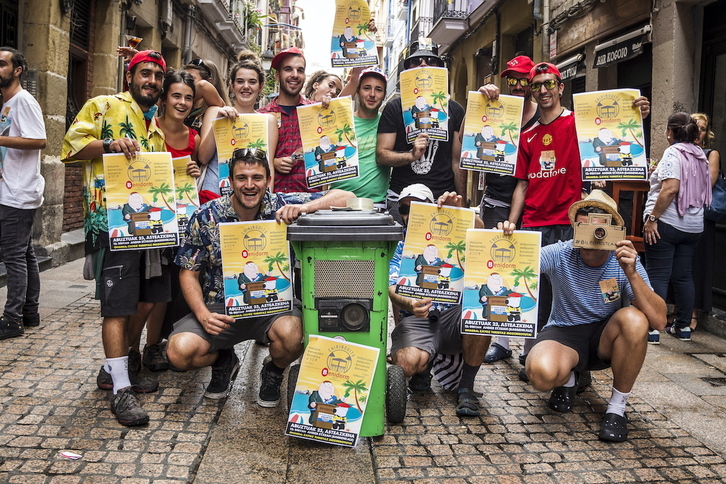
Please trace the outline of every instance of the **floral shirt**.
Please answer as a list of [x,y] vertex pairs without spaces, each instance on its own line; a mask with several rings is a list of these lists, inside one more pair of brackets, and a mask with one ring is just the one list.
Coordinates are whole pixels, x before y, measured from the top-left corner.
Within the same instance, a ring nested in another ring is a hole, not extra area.
[[103,157],[91,160],[78,160],[75,155],[93,141],[107,139],[131,138],[138,141],[143,152],[166,151],[164,136],[153,119],[147,127],[143,112],[140,107],[133,99],[129,91],[109,96],[98,96],[87,101],[74,120],[63,140],[61,161],[68,163],[84,161],[84,228],[86,236],[86,253],[109,246],[106,206]]
[[[219,232],[219,224],[240,221],[232,205],[231,198],[227,195],[210,201],[201,206],[192,216],[187,227],[183,242],[177,253],[175,263],[184,269],[199,272],[204,265],[205,269],[202,275],[202,290],[206,305],[224,302],[223,276],[220,239]],[[276,211],[287,204],[302,204],[321,197],[325,193],[281,193],[273,194],[268,191],[263,199],[260,209],[255,220],[270,220],[275,218]]]

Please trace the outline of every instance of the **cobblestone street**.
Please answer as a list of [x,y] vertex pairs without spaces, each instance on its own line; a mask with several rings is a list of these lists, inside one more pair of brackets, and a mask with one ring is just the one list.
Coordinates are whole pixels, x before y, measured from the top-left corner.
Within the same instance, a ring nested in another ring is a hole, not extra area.
[[[55,483],[243,482],[247,483],[360,482],[535,483],[663,482],[699,483],[722,482],[726,476],[725,400],[726,341],[698,331],[690,344],[666,337],[660,346],[650,347],[645,366],[629,401],[630,439],[622,444],[601,443],[596,437],[610,391],[610,373],[595,371],[593,385],[577,397],[574,412],[562,415],[547,409],[546,397],[518,379],[516,358],[481,367],[475,389],[484,392],[482,417],[462,420],[454,415],[455,396],[434,385],[434,391],[411,395],[404,424],[389,426],[384,437],[363,439],[355,449],[333,447],[284,437],[284,408],[262,409],[254,403],[261,363],[268,349],[250,343],[236,347],[243,364],[230,398],[218,402],[202,398],[210,370],[159,373],[160,391],[139,397],[152,420],[148,426],[130,429],[119,425],[109,409],[108,393],[97,389],[95,379],[103,360],[98,303],[92,299],[92,285],[80,278],[82,260],[43,272],[42,326],[28,330],[24,336],[0,342],[0,482]],[[82,455],[77,461],[61,456],[63,450]]]

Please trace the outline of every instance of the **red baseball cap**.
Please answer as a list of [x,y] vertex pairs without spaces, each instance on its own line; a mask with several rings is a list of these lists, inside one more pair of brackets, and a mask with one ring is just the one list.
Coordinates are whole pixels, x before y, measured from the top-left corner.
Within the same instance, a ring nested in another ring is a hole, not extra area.
[[285,49],[279,52],[273,59],[271,63],[271,68],[278,70],[279,65],[286,56],[291,55],[298,55],[304,58],[304,55],[302,50],[296,47],[290,47],[292,48]]
[[507,62],[507,68],[500,75],[501,78],[505,78],[509,73],[514,72],[520,73],[529,74],[534,65],[533,61],[527,56],[521,55],[523,56],[518,56]]
[[[533,67],[530,72],[530,78],[529,76],[530,83],[536,75],[543,74],[548,74],[548,73],[556,75],[560,80],[562,76],[560,72],[555,65],[550,63],[542,62]],[[540,65],[541,66],[546,66],[546,69],[541,69]],[[537,71],[539,67],[541,70]]]
[[166,63],[163,57],[159,52],[151,50],[139,51],[129,62],[128,68],[129,72],[137,63],[148,62],[155,63],[160,66],[165,72],[167,68]]

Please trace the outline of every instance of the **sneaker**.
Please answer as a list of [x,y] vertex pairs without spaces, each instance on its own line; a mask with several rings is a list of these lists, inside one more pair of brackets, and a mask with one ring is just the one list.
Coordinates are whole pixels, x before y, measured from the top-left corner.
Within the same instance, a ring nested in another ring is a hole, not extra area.
[[113,395],[111,401],[111,409],[120,424],[127,426],[135,426],[147,424],[149,421],[149,415],[141,408],[131,387],[126,387],[118,391],[117,394]]
[[35,313],[31,314],[23,314],[23,326],[26,327],[38,327],[40,324],[40,317],[38,313]]
[[427,391],[431,389],[431,382],[432,376],[431,372],[428,370],[423,372],[412,375],[409,381],[409,388],[413,391]]
[[169,369],[169,362],[165,356],[160,345],[146,345],[144,348],[142,360],[145,367],[153,372],[165,371]]
[[141,370],[141,360],[142,362],[141,354],[137,351],[133,349],[130,349],[128,355],[128,370],[130,375],[138,375]]
[[691,335],[692,331],[690,327],[679,328],[674,325],[672,325],[665,328],[666,333],[670,334],[678,338],[682,341],[691,341]]
[[273,371],[268,370],[267,365],[264,365],[261,371],[261,383],[257,402],[261,407],[270,408],[276,407],[279,403],[280,399],[280,387],[283,380],[283,375],[274,373]]
[[648,334],[648,344],[657,345],[661,344],[660,343],[660,331],[658,330],[650,330]]
[[[157,380],[153,378],[129,374],[131,387],[136,393],[151,393],[157,391],[159,385]],[[113,382],[111,374],[106,371],[104,366],[102,366],[97,376],[97,385],[99,389],[106,390],[113,390]]]
[[16,337],[20,336],[24,334],[24,330],[23,325],[21,321],[11,321],[3,316],[0,319],[0,340]]
[[239,370],[240,364],[239,360],[233,348],[219,350],[219,355],[212,367],[212,377],[206,389],[204,397],[217,400],[227,397],[232,387],[232,383],[236,377]]

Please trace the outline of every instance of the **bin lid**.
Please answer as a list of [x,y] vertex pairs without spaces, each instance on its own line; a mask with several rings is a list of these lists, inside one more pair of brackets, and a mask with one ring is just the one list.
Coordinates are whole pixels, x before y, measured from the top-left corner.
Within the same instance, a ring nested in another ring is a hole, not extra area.
[[380,240],[397,241],[403,239],[403,229],[401,225],[395,222],[390,214],[378,212],[374,210],[361,210],[337,209],[335,210],[321,210],[313,213],[300,216],[296,222],[288,226],[288,239],[292,241],[329,240],[352,240],[365,241]]

